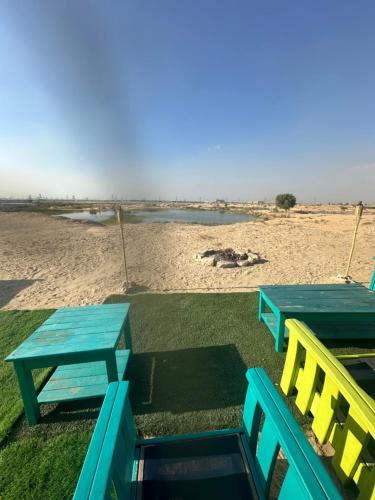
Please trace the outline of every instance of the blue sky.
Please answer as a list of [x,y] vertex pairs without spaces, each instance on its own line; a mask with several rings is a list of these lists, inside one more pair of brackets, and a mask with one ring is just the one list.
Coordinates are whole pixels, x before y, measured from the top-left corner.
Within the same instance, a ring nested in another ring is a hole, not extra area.
[[50,196],[103,197],[205,199],[225,198],[234,200],[271,199],[278,192],[294,192],[300,201],[375,201],[375,2],[320,1],[180,0],[92,1],[4,0],[0,5],[0,196],[18,196],[41,193]]

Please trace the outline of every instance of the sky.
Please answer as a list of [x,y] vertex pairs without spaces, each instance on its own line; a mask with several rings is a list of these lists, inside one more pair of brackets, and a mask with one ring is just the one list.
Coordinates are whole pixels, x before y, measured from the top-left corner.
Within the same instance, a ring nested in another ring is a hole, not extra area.
[[1,0],[0,9],[0,197],[35,196],[90,198],[165,199],[183,199],[272,200],[278,192],[293,192],[299,201],[314,202],[375,201],[375,1],[269,0],[108,0]]

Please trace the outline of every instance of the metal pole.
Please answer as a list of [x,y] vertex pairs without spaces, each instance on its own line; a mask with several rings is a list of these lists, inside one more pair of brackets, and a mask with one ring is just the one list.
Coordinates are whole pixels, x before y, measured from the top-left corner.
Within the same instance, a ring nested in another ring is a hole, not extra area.
[[129,287],[128,286],[128,277],[127,266],[126,255],[125,242],[123,229],[122,220],[122,209],[120,205],[117,212],[117,213],[120,230],[122,244],[123,254],[123,260],[125,275],[125,288]]
[[354,232],[353,237],[350,253],[348,262],[345,275],[345,279],[349,277],[349,270],[351,263],[355,245],[356,239],[357,234],[359,225],[363,211],[363,205],[361,201],[360,201],[357,205],[355,209],[356,223]]

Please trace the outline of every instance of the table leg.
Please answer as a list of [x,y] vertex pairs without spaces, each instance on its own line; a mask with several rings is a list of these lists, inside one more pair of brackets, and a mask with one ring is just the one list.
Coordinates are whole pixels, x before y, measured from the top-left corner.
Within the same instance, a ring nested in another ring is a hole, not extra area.
[[108,383],[116,381],[118,381],[118,374],[116,356],[115,351],[114,349],[112,354],[106,358],[106,366],[108,379]]
[[25,412],[29,425],[36,425],[40,417],[40,413],[38,401],[31,370],[26,367],[23,361],[18,361],[14,363],[17,376],[24,405]]
[[259,297],[258,320],[261,321],[262,321],[262,315],[265,311],[265,302],[263,298],[263,295],[260,291]]
[[132,344],[131,333],[129,316],[128,316],[125,323],[123,330],[124,344],[126,349],[132,350]]
[[284,337],[285,327],[285,317],[281,314],[280,313],[277,317],[276,335],[275,350],[278,352],[283,352]]

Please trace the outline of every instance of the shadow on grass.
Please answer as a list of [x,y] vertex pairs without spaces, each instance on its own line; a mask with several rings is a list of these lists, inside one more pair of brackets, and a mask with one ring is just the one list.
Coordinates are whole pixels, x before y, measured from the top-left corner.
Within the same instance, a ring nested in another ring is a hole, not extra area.
[[[130,397],[134,415],[144,415],[162,412],[168,412],[172,414],[178,414],[203,410],[221,409],[243,404],[247,386],[245,376],[247,368],[234,344],[184,349],[172,351],[132,354],[125,379],[130,381]],[[104,398],[96,398],[79,401],[61,403],[54,405],[41,405],[42,414],[40,424],[48,426],[52,424],[64,425],[70,422],[93,421],[97,418]]]
[[[130,397],[134,415],[144,415],[162,412],[168,412],[172,414],[178,414],[203,410],[221,409],[243,404],[247,386],[245,376],[247,368],[234,344],[193,348],[171,351],[136,353],[131,356],[125,379],[130,381]],[[104,398],[94,398],[85,400],[41,406],[42,413],[40,423],[44,425],[57,424],[63,425],[70,422],[91,421],[97,418]]]
[[41,416],[40,423],[43,424],[63,423],[95,420],[97,419],[103,402],[103,398],[92,398],[79,401],[61,403],[54,405],[41,405]]
[[[337,355],[339,350],[345,350],[354,348],[368,350],[373,350],[375,345],[375,321],[372,325],[374,337],[365,339],[355,338],[356,328],[360,333],[361,329],[361,325],[354,325],[351,330],[354,338],[340,339],[326,339],[324,338],[319,340],[329,349],[334,349]],[[369,324],[366,325],[369,326]]]
[[130,390],[130,396],[134,415],[141,415],[159,412],[169,412],[175,414],[196,411],[229,407],[243,404],[246,388],[246,382],[245,377],[246,367],[234,344],[227,345],[193,348],[171,351],[142,353],[133,355],[129,365],[127,378],[131,381]]

